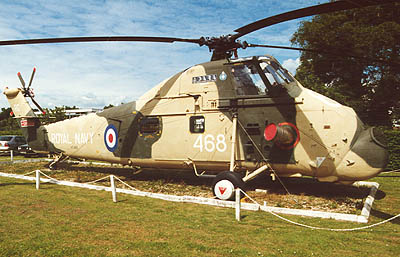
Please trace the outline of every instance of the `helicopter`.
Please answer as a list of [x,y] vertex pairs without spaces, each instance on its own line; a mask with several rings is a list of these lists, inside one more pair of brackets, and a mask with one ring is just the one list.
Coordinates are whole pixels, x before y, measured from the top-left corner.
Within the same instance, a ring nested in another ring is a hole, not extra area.
[[192,66],[166,79],[147,92],[137,100],[98,112],[45,125],[41,124],[40,117],[35,114],[27,99],[28,97],[41,112],[45,112],[35,100],[31,87],[36,68],[32,73],[28,86],[18,72],[22,88],[5,88],[4,93],[27,141],[33,150],[40,153],[49,153],[55,156],[49,167],[56,168],[57,164],[69,157],[83,159],[90,159],[143,168],[176,169],[194,171],[198,177],[213,177],[212,191],[216,197],[223,200],[233,199],[235,188],[245,188],[247,182],[265,171],[274,176],[289,177],[311,176],[319,181],[349,184],[374,177],[384,169],[388,162],[388,153],[384,144],[377,139],[375,128],[366,128],[354,110],[320,94],[304,87],[271,55],[244,57],[237,56],[237,50],[253,47],[281,48],[295,50],[308,50],[291,47],[251,44],[238,38],[263,28],[283,22],[313,15],[396,2],[396,0],[368,1],[360,0],[341,0],[304,8],[265,18],[236,29],[234,34],[223,35],[219,37],[184,38],[128,36],[48,38],[0,41],[0,46],[63,43],[116,41],[172,43],[183,42],[207,46],[212,54],[211,61]]

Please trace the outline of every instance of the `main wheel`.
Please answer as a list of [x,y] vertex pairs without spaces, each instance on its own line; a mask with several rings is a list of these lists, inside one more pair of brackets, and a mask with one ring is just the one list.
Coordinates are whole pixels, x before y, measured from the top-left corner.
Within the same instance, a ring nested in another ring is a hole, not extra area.
[[213,190],[213,194],[218,198],[222,200],[234,200],[235,196],[235,188],[239,188],[243,189],[245,185],[239,173],[229,171],[225,171],[218,174],[215,179],[214,179],[212,188]]

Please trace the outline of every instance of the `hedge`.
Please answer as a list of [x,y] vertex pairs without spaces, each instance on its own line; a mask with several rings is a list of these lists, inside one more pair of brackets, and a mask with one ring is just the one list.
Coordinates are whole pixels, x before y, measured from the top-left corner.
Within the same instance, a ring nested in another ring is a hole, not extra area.
[[390,158],[389,164],[388,165],[387,170],[396,170],[400,169],[400,130],[385,130],[385,134],[387,138],[388,142],[388,147]]

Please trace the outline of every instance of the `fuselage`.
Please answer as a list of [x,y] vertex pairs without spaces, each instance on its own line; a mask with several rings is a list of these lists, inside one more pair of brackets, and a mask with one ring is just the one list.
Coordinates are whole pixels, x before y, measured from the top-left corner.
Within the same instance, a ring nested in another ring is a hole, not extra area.
[[[21,124],[29,124],[23,120],[35,120],[32,126],[22,127],[30,145],[34,150],[55,153],[61,153],[73,157],[93,159],[144,167],[191,169],[195,166],[198,170],[221,171],[229,169],[232,154],[233,117],[237,115],[237,138],[234,149],[234,166],[236,171],[251,171],[268,162],[278,174],[286,176],[313,176],[322,181],[337,182],[351,182],[367,179],[377,175],[386,165],[388,157],[387,152],[374,135],[373,129],[367,129],[353,110],[311,90],[305,88],[288,73],[273,57],[264,56],[229,60],[213,61],[191,67],[162,82],[145,94],[137,101],[111,108],[95,114],[91,114],[47,125],[40,126],[27,107],[15,117],[22,119]],[[24,104],[5,91],[13,110]]]

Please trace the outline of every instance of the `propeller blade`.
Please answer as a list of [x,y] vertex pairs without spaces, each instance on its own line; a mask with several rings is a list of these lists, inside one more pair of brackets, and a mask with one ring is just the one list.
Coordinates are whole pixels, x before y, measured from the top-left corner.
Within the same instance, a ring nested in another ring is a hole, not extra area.
[[158,42],[165,43],[182,42],[195,43],[200,45],[204,44],[202,38],[198,39],[173,38],[171,37],[155,37],[133,36],[100,36],[98,37],[73,37],[53,38],[31,39],[18,40],[14,40],[0,41],[0,46],[16,45],[35,44],[65,43],[82,42],[133,42],[131,41],[140,42]]
[[29,89],[31,86],[33,79],[34,76],[36,71],[36,69],[34,66],[33,70],[29,83],[27,88],[29,91]]
[[400,2],[399,0],[338,0],[340,1],[331,2],[313,6],[300,9],[280,14],[262,19],[239,28],[234,31],[239,33],[234,35],[235,39],[260,29],[276,24],[287,21],[314,15],[328,13],[332,12],[364,7],[376,5],[380,5],[395,2]]
[[18,72],[17,75],[22,85],[23,89],[25,89],[25,81],[24,81],[20,72]]

